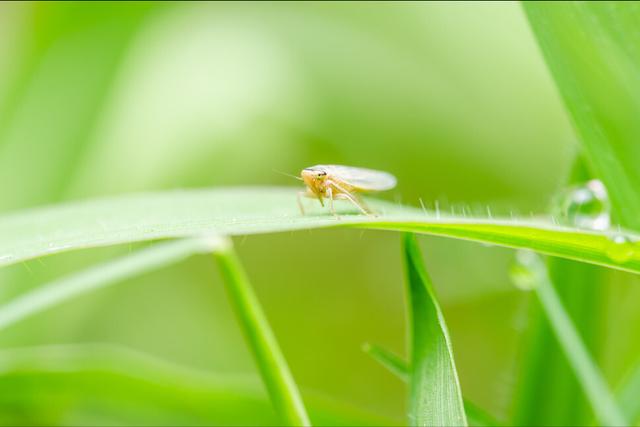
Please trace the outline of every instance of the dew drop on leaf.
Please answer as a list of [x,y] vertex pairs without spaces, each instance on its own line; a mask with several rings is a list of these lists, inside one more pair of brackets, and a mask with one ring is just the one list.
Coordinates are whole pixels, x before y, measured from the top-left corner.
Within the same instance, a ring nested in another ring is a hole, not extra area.
[[613,261],[618,263],[622,263],[627,261],[632,258],[635,252],[635,248],[633,242],[626,237],[621,235],[617,235],[610,238],[610,243],[606,250],[607,256]]
[[534,252],[527,250],[518,250],[515,255],[515,259],[509,269],[509,275],[514,286],[523,291],[530,291],[536,288],[538,283],[535,266],[541,262],[540,257]]
[[606,188],[600,180],[594,179],[582,184],[570,187],[561,193],[556,204],[555,214],[563,224],[593,230],[607,230],[610,226],[610,204]]

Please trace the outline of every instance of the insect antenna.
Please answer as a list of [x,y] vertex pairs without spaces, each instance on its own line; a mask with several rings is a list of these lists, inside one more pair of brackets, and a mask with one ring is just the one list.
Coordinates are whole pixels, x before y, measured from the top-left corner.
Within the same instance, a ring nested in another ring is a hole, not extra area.
[[296,179],[302,181],[302,178],[298,176],[297,176],[284,172],[274,169],[272,169],[272,171],[282,175]]

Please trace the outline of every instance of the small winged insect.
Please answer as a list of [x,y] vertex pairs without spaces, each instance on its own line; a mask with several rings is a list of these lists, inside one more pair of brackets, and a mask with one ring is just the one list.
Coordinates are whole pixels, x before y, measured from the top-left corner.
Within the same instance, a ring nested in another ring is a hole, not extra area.
[[308,190],[298,193],[298,204],[303,215],[304,209],[301,196],[317,198],[324,207],[324,198],[328,198],[331,212],[337,216],[334,206],[334,200],[348,200],[364,214],[369,215],[373,213],[357,194],[388,190],[394,188],[396,184],[396,178],[389,173],[369,169],[336,165],[317,165],[301,170],[301,178]]

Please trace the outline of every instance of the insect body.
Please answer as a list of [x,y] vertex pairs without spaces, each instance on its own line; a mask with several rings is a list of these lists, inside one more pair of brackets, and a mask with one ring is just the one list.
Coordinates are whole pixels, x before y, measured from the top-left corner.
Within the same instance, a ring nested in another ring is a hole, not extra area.
[[324,207],[324,198],[328,198],[331,211],[337,217],[333,203],[334,199],[341,199],[350,201],[363,213],[368,215],[372,212],[357,195],[359,193],[374,192],[388,190],[394,188],[396,184],[396,178],[388,173],[369,169],[335,165],[316,165],[302,170],[301,177],[308,190],[298,193],[298,202],[301,211],[304,215],[304,210],[300,196],[317,198]]

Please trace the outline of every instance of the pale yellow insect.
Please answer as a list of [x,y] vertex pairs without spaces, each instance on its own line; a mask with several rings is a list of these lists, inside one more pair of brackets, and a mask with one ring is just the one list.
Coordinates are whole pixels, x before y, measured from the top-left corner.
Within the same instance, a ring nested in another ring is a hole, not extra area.
[[394,176],[386,172],[362,168],[336,165],[317,165],[301,170],[301,178],[308,188],[298,194],[298,203],[302,214],[304,214],[304,208],[302,203],[301,196],[317,198],[324,207],[324,198],[328,198],[331,212],[337,217],[333,201],[341,199],[351,201],[365,216],[374,213],[366,205],[358,195],[358,193],[374,192],[388,190],[394,188],[397,182]]

